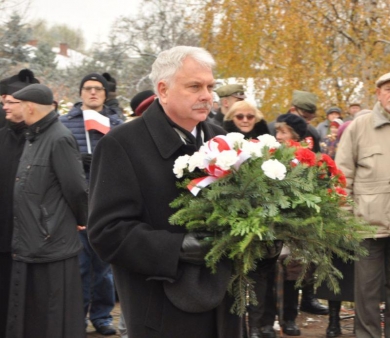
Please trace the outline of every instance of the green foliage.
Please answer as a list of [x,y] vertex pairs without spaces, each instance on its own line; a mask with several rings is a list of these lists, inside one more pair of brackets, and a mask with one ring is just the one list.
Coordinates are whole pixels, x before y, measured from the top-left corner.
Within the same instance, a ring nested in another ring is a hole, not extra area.
[[48,68],[52,70],[56,68],[57,64],[56,60],[55,62],[56,55],[52,50],[49,44],[43,43],[39,43],[37,49],[35,53],[35,57],[31,58],[30,64],[31,68],[35,69],[36,68],[40,70],[41,69]]
[[13,13],[3,27],[0,28],[0,65],[14,65],[25,62],[29,61],[29,50],[25,46],[29,40],[31,35],[30,31],[26,25],[22,23],[22,18],[17,13]]
[[60,24],[48,25],[47,21],[41,19],[37,19],[29,25],[32,27],[33,34],[32,38],[38,41],[38,43],[43,43],[48,45],[51,47],[58,47],[60,43],[64,43],[68,44],[69,48],[80,51],[84,50],[85,41],[81,29],[75,29],[65,24]]
[[[315,163],[305,163],[304,159],[297,165],[292,163],[297,151],[297,146],[282,145],[279,149],[270,151],[265,147],[261,158],[251,158],[242,164],[238,170],[234,170],[200,191],[199,195],[195,197],[186,189],[191,180],[187,178],[177,185],[184,189],[180,196],[171,203],[171,207],[177,210],[170,220],[171,224],[184,226],[191,232],[206,231],[214,233],[213,245],[206,258],[206,264],[216,273],[216,263],[223,257],[229,257],[234,263],[234,272],[229,290],[236,298],[232,310],[240,315],[244,314],[246,302],[246,287],[250,292],[250,302],[254,302],[252,281],[247,277],[247,273],[255,268],[258,261],[267,257],[275,239],[282,240],[291,252],[290,259],[299,259],[304,266],[300,281],[306,269],[312,262],[316,266],[317,286],[325,281],[333,291],[338,292],[338,279],[342,275],[332,264],[332,256],[337,255],[346,261],[355,259],[366,252],[359,245],[364,232],[371,231],[361,220],[354,217],[344,206],[353,204],[341,191],[343,176],[335,167],[324,160],[321,154],[314,155]],[[273,179],[265,175],[261,164],[270,159],[276,159],[286,166],[287,172],[284,179]],[[206,176],[203,172],[198,171],[196,175],[200,177]]]

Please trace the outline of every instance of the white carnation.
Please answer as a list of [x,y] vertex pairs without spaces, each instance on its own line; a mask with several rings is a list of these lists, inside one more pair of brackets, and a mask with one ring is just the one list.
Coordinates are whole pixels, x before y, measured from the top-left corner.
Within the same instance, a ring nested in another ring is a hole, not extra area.
[[254,158],[258,158],[262,157],[263,153],[262,154],[263,145],[261,145],[261,142],[245,142],[242,146],[242,152],[244,152],[250,155],[250,156]]
[[185,155],[183,156],[179,156],[175,161],[173,169],[173,173],[175,174],[177,178],[181,178],[183,175],[184,174],[184,170],[188,167],[188,161],[190,157],[189,155]]
[[280,147],[280,143],[278,142],[274,136],[268,134],[264,134],[257,137],[258,138],[260,142],[262,147],[266,146],[271,149],[279,148]]
[[272,160],[272,159],[264,162],[261,167],[264,172],[265,175],[272,179],[277,179],[282,180],[284,179],[286,175],[286,170],[287,172],[285,165],[280,162],[277,160]]
[[236,151],[232,150],[225,150],[218,154],[216,158],[216,166],[217,166],[223,170],[229,170],[239,159],[239,158]]
[[243,144],[243,143],[247,142],[244,139],[244,135],[240,133],[237,132],[227,133],[226,137],[233,145],[233,147],[241,148]]
[[206,164],[207,154],[201,151],[195,153],[189,158],[188,163],[188,169],[191,173],[197,166],[197,168],[202,169],[206,168]]

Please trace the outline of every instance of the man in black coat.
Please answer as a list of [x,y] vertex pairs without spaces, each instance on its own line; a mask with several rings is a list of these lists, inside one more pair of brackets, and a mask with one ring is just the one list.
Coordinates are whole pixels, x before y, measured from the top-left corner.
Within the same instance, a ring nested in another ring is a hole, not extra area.
[[226,291],[231,273],[230,261],[222,261],[215,275],[204,264],[204,250],[200,244],[197,234],[187,233],[184,227],[169,225],[169,217],[175,212],[168,206],[179,194],[173,169],[174,162],[179,156],[196,152],[203,142],[225,132],[219,127],[205,122],[211,108],[214,79],[212,72],[214,60],[206,50],[197,47],[179,46],[161,53],[153,64],[151,76],[158,97],[140,117],[111,131],[98,143],[93,159],[90,186],[90,212],[88,227],[90,242],[101,258],[112,264],[118,292],[128,331],[129,337],[150,338],[241,338],[241,318],[230,313],[232,300]]
[[87,186],[76,141],[70,131],[58,121],[58,113],[53,110],[53,93],[48,87],[34,83],[16,92],[12,96],[19,101],[24,121],[27,126],[26,141],[16,174],[13,198],[14,212],[12,242],[12,266],[6,338],[51,338],[55,337],[70,338],[85,338],[85,331],[81,280],[78,261],[78,255],[82,247],[77,230],[85,227],[87,219]]
[[14,212],[13,211],[13,192],[16,173],[25,142],[25,138],[26,124],[24,123],[20,105],[20,101],[13,97],[13,93],[33,83],[38,81],[30,70],[24,69],[15,75],[0,81],[0,94],[3,100],[0,115],[3,111],[5,115],[5,124],[0,130],[0,157],[1,161],[0,168],[0,337],[4,337],[8,310],[9,293],[12,266],[11,245],[13,229]]

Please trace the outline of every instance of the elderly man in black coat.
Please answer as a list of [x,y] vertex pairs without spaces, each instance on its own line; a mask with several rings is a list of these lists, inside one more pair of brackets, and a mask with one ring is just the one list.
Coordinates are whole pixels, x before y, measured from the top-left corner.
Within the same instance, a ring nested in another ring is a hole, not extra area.
[[203,49],[195,47],[179,46],[161,53],[153,64],[151,76],[158,97],[142,116],[109,132],[98,144],[93,158],[90,188],[90,213],[88,227],[90,242],[101,258],[112,264],[121,304],[130,338],[241,338],[241,318],[230,313],[232,300],[226,291],[231,272],[230,262],[222,261],[215,275],[204,264],[204,253],[196,234],[189,233],[182,227],[171,226],[168,220],[173,211],[169,205],[179,194],[173,169],[174,161],[181,155],[194,153],[204,141],[224,132],[220,127],[205,122],[211,108],[214,79],[212,72],[215,62],[209,53]]

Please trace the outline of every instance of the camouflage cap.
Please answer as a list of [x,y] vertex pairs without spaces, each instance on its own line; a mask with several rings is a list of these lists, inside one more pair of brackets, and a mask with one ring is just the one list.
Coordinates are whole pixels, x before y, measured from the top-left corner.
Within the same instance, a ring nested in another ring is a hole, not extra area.
[[228,84],[230,85],[225,85],[218,88],[215,91],[220,98],[224,97],[231,96],[241,99],[245,99],[246,97],[245,92],[244,94],[244,89],[243,85],[237,84]]
[[294,90],[293,93],[292,105],[296,107],[306,111],[310,113],[315,113],[317,109],[316,105],[318,100],[317,96],[312,93],[304,91],[296,90]]

